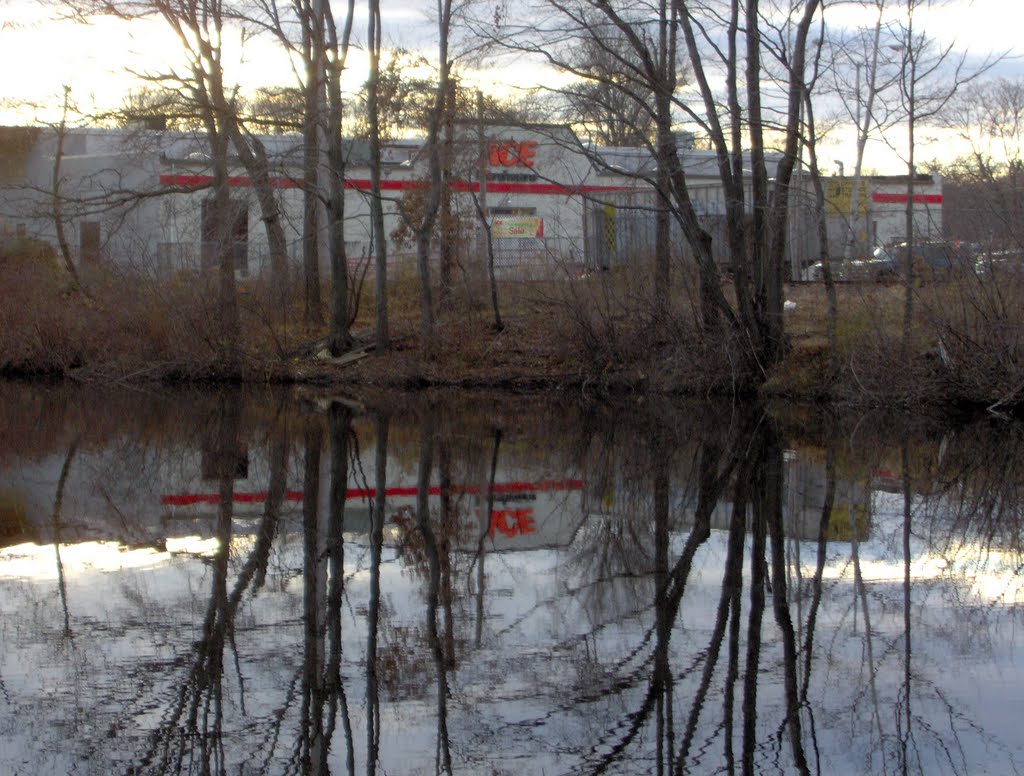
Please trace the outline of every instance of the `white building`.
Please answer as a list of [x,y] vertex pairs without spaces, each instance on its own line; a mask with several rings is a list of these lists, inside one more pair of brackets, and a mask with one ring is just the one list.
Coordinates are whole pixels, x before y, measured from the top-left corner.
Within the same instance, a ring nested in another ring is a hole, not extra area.
[[[488,213],[496,267],[505,274],[630,263],[649,253],[654,240],[654,194],[646,180],[653,172],[653,160],[643,148],[586,148],[568,127],[552,125],[514,126],[459,124],[452,142],[452,211],[463,239],[455,241],[458,261],[468,267],[484,255],[478,205]],[[202,246],[211,178],[207,145],[200,135],[162,130],[79,128],[66,133],[59,172],[60,214],[76,260],[84,264],[102,259],[160,275],[201,268],[213,258]],[[0,237],[21,235],[56,244],[53,186],[57,139],[52,129],[0,127]],[[383,149],[381,188],[390,261],[399,264],[412,258],[412,245],[404,236],[398,202],[423,187],[427,168],[421,141],[401,139]],[[303,195],[302,137],[292,134],[263,137],[293,262],[301,262]],[[232,198],[237,204],[234,238],[236,269],[240,276],[257,276],[269,266],[267,241],[251,180],[235,159],[230,180]],[[351,263],[371,257],[369,153],[365,141],[346,142],[346,246]],[[691,148],[685,136],[679,150],[695,204],[711,234],[719,235],[725,206],[713,152]],[[902,235],[900,195],[905,203],[905,179],[868,178],[870,242],[891,241]],[[796,207],[790,239],[793,261],[803,265],[817,259],[817,237],[810,215]],[[941,180],[918,186],[929,234],[941,232]],[[840,233],[842,178],[829,208],[834,241]],[[672,244],[683,255],[687,250],[681,235]],[[769,156],[769,175],[779,160]]]

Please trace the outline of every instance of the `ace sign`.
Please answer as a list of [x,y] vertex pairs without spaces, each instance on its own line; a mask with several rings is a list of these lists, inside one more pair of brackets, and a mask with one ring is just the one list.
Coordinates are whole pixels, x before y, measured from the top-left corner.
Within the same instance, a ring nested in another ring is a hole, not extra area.
[[536,141],[492,140],[488,148],[488,162],[491,167],[512,168],[519,167],[532,168],[535,162],[538,143]]

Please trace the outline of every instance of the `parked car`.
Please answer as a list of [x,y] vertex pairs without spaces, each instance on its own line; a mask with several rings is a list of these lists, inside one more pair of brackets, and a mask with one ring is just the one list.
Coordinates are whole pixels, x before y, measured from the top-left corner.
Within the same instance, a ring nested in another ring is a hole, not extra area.
[[[874,249],[870,257],[850,260],[833,260],[832,265],[833,278],[839,281],[866,281],[881,282],[897,279],[902,273],[907,252],[906,241],[896,244],[879,246]],[[924,241],[913,243],[913,274],[918,277],[925,277],[974,267],[977,253],[973,246],[965,243],[940,241]],[[823,266],[820,261],[804,270],[803,280],[820,280],[823,276]]]
[[[879,282],[896,276],[898,267],[894,259],[887,254],[881,253],[876,249],[875,254],[870,257],[850,260],[833,259],[831,263],[832,278],[837,281],[874,281]],[[810,281],[820,281],[824,275],[824,266],[822,262],[816,262],[805,269],[801,278]]]
[[981,275],[1010,272],[1017,273],[1024,271],[1024,252],[1017,250],[991,250],[979,253],[975,263],[975,270]]
[[[912,271],[915,276],[924,277],[937,274],[973,269],[977,259],[977,248],[971,244],[958,241],[924,241],[913,243]],[[892,261],[898,270],[904,265],[907,249],[907,242],[902,242],[892,246],[884,246],[876,249],[876,255],[880,252]]]

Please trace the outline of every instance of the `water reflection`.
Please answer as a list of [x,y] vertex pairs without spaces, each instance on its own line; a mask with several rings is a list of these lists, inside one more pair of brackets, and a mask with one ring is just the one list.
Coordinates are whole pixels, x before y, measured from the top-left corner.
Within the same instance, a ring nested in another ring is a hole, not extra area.
[[451,404],[410,397],[378,406],[232,392],[165,396],[113,395],[6,386],[0,389],[0,594],[3,636],[0,772],[355,774],[482,773],[1007,773],[1024,764],[1016,723],[1024,688],[1013,634],[1020,620],[1022,432],[1017,426],[977,423],[955,427],[889,418],[805,418],[713,405],[582,407],[522,401]]

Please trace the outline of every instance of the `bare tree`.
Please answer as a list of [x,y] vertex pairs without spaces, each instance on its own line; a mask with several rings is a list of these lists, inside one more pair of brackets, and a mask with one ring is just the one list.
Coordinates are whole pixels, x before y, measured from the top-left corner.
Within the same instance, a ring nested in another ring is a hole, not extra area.
[[[865,5],[875,14],[875,22],[872,28],[858,30],[846,37],[839,36],[832,41],[835,49],[834,86],[856,128],[855,158],[843,252],[843,259],[850,259],[858,242],[862,239],[859,228],[863,209],[862,177],[863,163],[867,144],[872,135],[885,129],[892,121],[893,107],[885,98],[897,79],[893,71],[892,29],[886,21],[887,0],[873,0]],[[849,79],[851,65],[854,73],[852,85]]]
[[[209,151],[210,183],[195,187],[209,189],[203,233],[204,259],[218,266],[218,311],[221,355],[226,364],[237,364],[238,316],[235,276],[234,233],[244,204],[231,199],[229,150],[233,147],[253,183],[268,238],[275,308],[282,309],[287,287],[287,243],[276,193],[271,181],[269,157],[261,141],[245,127],[237,86],[226,82],[223,42],[226,28],[239,23],[240,11],[223,0],[64,0],[77,14],[106,14],[128,19],[155,17],[164,21],[180,43],[184,67],[138,75],[168,98],[165,104],[183,110],[178,119],[198,126]],[[163,98],[158,96],[155,106],[159,107]]]
[[452,0],[437,0],[438,50],[438,76],[433,104],[428,118],[425,148],[428,158],[429,175],[427,200],[420,221],[413,227],[416,235],[417,257],[417,272],[420,286],[421,336],[427,344],[435,338],[435,322],[431,287],[430,250],[434,227],[440,209],[444,180],[440,144],[442,126],[447,100],[451,97],[450,80],[451,62],[449,54],[449,46],[452,18]]
[[61,119],[56,130],[56,148],[54,154],[51,197],[53,221],[61,256],[65,266],[75,285],[80,287],[80,281],[66,235],[63,210],[63,202],[61,190],[63,179],[61,171],[61,164],[64,153],[64,146],[67,133],[67,120],[69,107],[70,87],[65,85]]
[[332,283],[331,315],[328,338],[329,351],[337,357],[351,346],[349,298],[348,263],[345,242],[345,180],[346,162],[342,137],[343,105],[341,77],[346,64],[351,38],[355,0],[347,0],[342,32],[340,37],[329,1],[321,0],[328,37],[325,53],[327,103],[328,109],[326,119],[328,188],[327,192],[328,236]]
[[[232,128],[229,93],[224,80],[222,41],[226,18],[223,0],[156,0],[152,5],[128,6],[128,14],[157,15],[165,21],[180,42],[187,62],[187,75],[170,74],[170,79],[179,82],[195,105],[203,127],[210,152],[210,165],[212,174],[211,195],[209,202],[210,226],[203,240],[210,244],[217,263],[219,280],[218,307],[221,358],[228,366],[237,364],[239,325],[233,244],[231,238],[235,220],[229,185],[229,151]],[[106,6],[109,11],[120,12],[116,6]]]
[[[344,102],[340,79],[347,65],[355,12],[355,0],[346,0],[339,16],[329,0],[297,0],[284,4],[276,0],[254,0],[242,17],[277,39],[299,64],[295,73],[300,85],[295,92],[288,91],[287,110],[299,120],[303,141],[303,210],[302,249],[304,318],[308,324],[320,325],[324,323],[320,270],[321,233],[325,232],[332,286],[327,343],[331,355],[339,355],[351,345],[351,312],[347,254],[345,244],[345,190],[346,154],[343,139]],[[295,26],[298,30],[297,40],[292,32]]]
[[[748,107],[751,141],[754,240],[755,259],[752,264],[755,287],[755,330],[762,338],[758,353],[769,363],[778,362],[788,349],[783,320],[783,287],[791,196],[790,185],[800,154],[800,138],[803,131],[801,107],[807,93],[806,56],[809,31],[820,9],[819,0],[808,0],[793,7],[790,12],[798,19],[795,24],[768,28],[768,32],[753,36],[763,12],[756,0],[748,0],[746,15]],[[757,53],[763,45],[782,65],[782,85],[785,89],[785,118],[782,130],[782,157],[776,169],[771,194],[767,192],[768,175],[763,155],[763,130],[766,122],[762,112],[760,72]],[[756,251],[761,249],[759,234],[762,228],[766,231],[767,247],[764,261],[756,261]],[[764,226],[759,222],[762,208],[767,212]]]
[[997,78],[993,80],[970,84],[951,104],[942,124],[968,143],[970,151],[962,157],[936,167],[943,176],[944,190],[944,226],[948,233],[958,238],[981,243],[991,252],[1024,250],[1024,234],[1020,227],[1024,220],[1024,79]]
[[[325,21],[320,0],[300,0],[293,5],[301,30],[301,60],[304,67],[303,100],[303,216],[302,245],[304,288],[304,318],[308,324],[318,325],[323,323],[319,265],[320,204],[318,195],[322,147],[321,134],[321,116],[324,110],[324,69],[326,38]],[[283,39],[287,34],[282,29],[279,33]]]
[[[836,367],[837,350],[838,306],[837,294],[831,261],[832,257],[826,214],[826,200],[817,151],[817,127],[813,102],[810,97],[811,91],[808,87],[804,94],[805,126],[805,149],[808,159],[809,172],[814,194],[814,208],[817,215],[816,221],[820,250],[823,280],[826,294],[826,333],[828,345],[829,358],[833,359],[832,368]],[[818,46],[816,52],[814,72],[820,74],[819,64],[822,48]]]
[[[477,31],[504,47],[538,56],[565,73],[618,91],[633,107],[644,107],[653,124],[655,173],[649,177],[659,205],[680,227],[698,268],[702,325],[709,334],[739,342],[745,357],[744,374],[753,380],[787,351],[783,320],[782,293],[791,181],[799,153],[801,103],[805,89],[804,60],[808,29],[821,10],[820,0],[809,0],[774,16],[757,0],[697,6],[679,2],[631,3],[613,6],[601,0],[540,0],[529,16],[547,19],[544,26],[517,25],[502,16],[478,22]],[[692,199],[690,182],[680,158],[675,129],[682,120],[704,132],[715,152],[725,211],[727,252],[735,290],[735,303],[726,298],[712,249],[713,237],[703,224]],[[612,58],[628,76],[604,77],[581,65],[574,51],[594,44]],[[664,247],[655,247],[655,310],[666,310],[668,253]],[[775,171],[767,169],[765,137],[768,131],[780,137],[781,161]],[[679,61],[686,57],[699,103],[680,93]],[[657,246],[667,245],[667,220],[659,222]],[[770,18],[781,18],[786,21],[772,28]],[[741,98],[741,84],[747,83],[745,99]],[[608,40],[624,40],[612,48]]]
[[384,226],[383,203],[381,191],[381,133],[379,99],[380,66],[382,35],[380,0],[368,0],[368,33],[369,75],[366,88],[366,112],[369,142],[371,187],[370,212],[375,264],[375,301],[376,347],[380,352],[389,347],[387,292],[387,246]]
[[906,124],[906,146],[907,182],[905,220],[906,239],[903,256],[904,313],[903,317],[902,346],[904,353],[910,349],[914,306],[915,204],[917,124],[933,121],[944,112],[958,91],[992,67],[999,58],[990,56],[977,66],[970,66],[966,52],[957,52],[955,43],[939,44],[917,25],[918,13],[937,4],[936,0],[906,0],[903,17],[896,28],[898,42],[891,45],[900,53],[900,69],[897,77],[902,115]]
[[265,132],[278,135],[301,130],[303,117],[302,111],[303,99],[301,92],[297,87],[277,87],[261,86],[256,88],[251,96],[242,101],[246,126],[258,127]]
[[[233,88],[226,102],[215,108],[240,162],[248,174],[260,209],[268,246],[270,268],[272,316],[283,315],[287,303],[288,287],[288,247],[281,210],[271,175],[272,164],[263,141],[253,130],[271,128],[278,133],[285,131],[294,123],[287,111],[294,111],[294,95],[284,90],[260,89],[253,101],[246,101]],[[126,96],[115,118],[121,124],[130,125],[140,123],[154,129],[202,132],[205,128],[202,119],[204,106],[195,102],[186,81],[166,75],[146,75],[147,86]],[[224,13],[229,19],[236,13],[232,11]]]
[[118,125],[126,127],[140,124],[148,126],[178,131],[202,131],[195,107],[181,90],[172,88],[172,84],[147,82],[143,86],[130,90],[124,97],[119,108],[112,118]]
[[570,59],[575,69],[587,76],[566,87],[562,94],[566,102],[567,119],[582,125],[584,134],[599,145],[648,147],[654,142],[655,134],[654,120],[649,107],[653,97],[647,79],[637,78],[640,72],[629,42],[618,28],[599,24],[595,20],[595,34],[583,40]]

